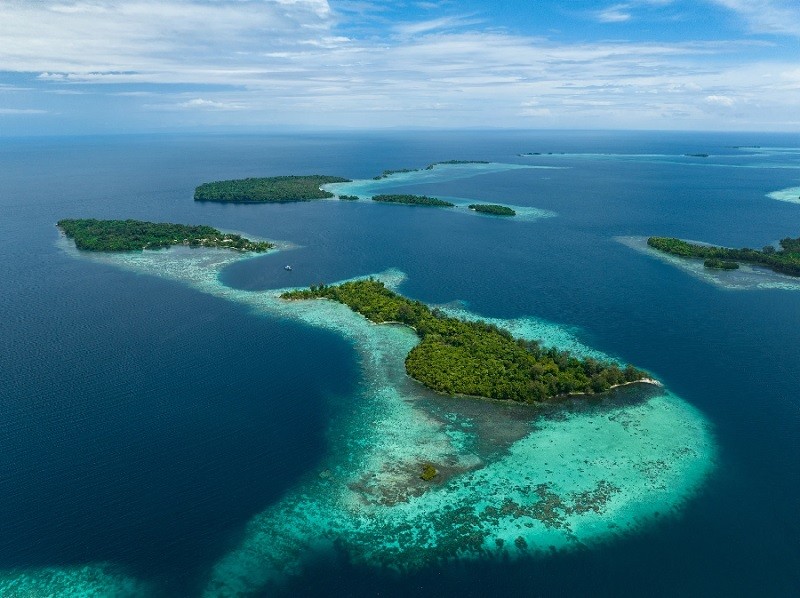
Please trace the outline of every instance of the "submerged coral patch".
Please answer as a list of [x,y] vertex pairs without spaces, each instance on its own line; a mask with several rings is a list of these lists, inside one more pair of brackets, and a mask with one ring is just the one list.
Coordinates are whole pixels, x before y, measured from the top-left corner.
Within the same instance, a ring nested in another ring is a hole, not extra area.
[[134,578],[116,571],[109,565],[87,565],[83,566],[59,568],[54,567],[15,571],[15,570],[0,573],[0,595],[7,597],[34,597],[71,596],[83,598],[101,598],[112,596],[119,598],[135,598],[152,594],[152,588]]

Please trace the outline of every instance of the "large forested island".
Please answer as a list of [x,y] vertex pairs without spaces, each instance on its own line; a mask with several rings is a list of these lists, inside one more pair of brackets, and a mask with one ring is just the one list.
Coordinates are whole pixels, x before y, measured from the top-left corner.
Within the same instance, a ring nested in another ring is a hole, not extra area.
[[252,241],[235,234],[223,233],[213,227],[202,225],[188,225],[130,220],[62,219],[56,224],[68,237],[74,239],[77,249],[93,251],[128,251],[163,248],[175,245],[186,245],[194,247],[212,247],[232,249],[242,251],[263,252],[275,246],[271,243]]
[[800,238],[787,238],[780,240],[780,250],[768,245],[761,250],[747,248],[737,249],[691,243],[676,238],[660,237],[650,237],[647,241],[649,246],[659,251],[681,257],[704,259],[706,267],[720,269],[737,269],[739,263],[748,263],[767,267],[778,273],[794,276],[800,276]]
[[570,394],[591,394],[605,391],[617,385],[648,379],[648,374],[629,365],[622,370],[617,364],[590,359],[580,359],[567,352],[541,347],[537,342],[516,339],[508,332],[489,323],[464,321],[447,315],[420,302],[407,299],[386,288],[382,282],[370,279],[344,283],[336,286],[313,286],[309,289],[285,292],[281,298],[293,300],[324,298],[340,302],[375,323],[396,322],[411,326],[422,341],[407,355],[405,366],[409,375],[431,389],[450,395],[468,395],[532,403]]
[[195,189],[194,201],[206,201],[240,203],[280,203],[332,198],[334,194],[319,188],[325,184],[331,183],[352,182],[348,179],[336,176],[318,175],[307,176],[283,176],[230,180],[211,182],[202,184]]
[[453,203],[429,196],[405,194],[383,194],[373,196],[372,200],[377,202],[424,206],[445,207],[454,207]]

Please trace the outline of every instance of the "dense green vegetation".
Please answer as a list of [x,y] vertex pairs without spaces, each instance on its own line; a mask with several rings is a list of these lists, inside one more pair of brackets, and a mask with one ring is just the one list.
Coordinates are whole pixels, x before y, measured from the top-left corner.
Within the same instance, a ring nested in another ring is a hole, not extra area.
[[504,216],[515,216],[516,214],[515,210],[506,206],[494,204],[472,204],[467,206],[474,211],[493,215]]
[[385,170],[379,175],[372,178],[375,180],[380,180],[395,174],[415,172],[418,172],[422,170],[432,170],[438,165],[454,165],[477,164],[488,164],[491,162],[479,160],[446,160],[448,161],[443,161],[431,163],[423,169],[417,168],[408,168],[389,170]]
[[126,251],[163,248],[174,245],[182,245],[226,248],[244,251],[262,252],[275,246],[267,242],[253,242],[239,235],[223,233],[212,227],[202,225],[196,226],[165,223],[156,223],[134,220],[63,219],[56,224],[69,238],[74,239],[77,248],[92,251]]
[[470,322],[447,316],[439,310],[432,310],[423,303],[405,298],[387,289],[382,282],[371,279],[344,283],[336,286],[313,286],[309,289],[286,292],[281,296],[286,299],[302,299],[325,298],[341,302],[375,323],[398,322],[413,327],[421,341],[407,356],[405,364],[408,374],[433,390],[450,395],[472,395],[497,399],[532,402],[574,393],[593,393],[605,391],[613,386],[648,378],[646,373],[631,366],[622,369],[613,363],[589,359],[579,359],[567,352],[541,346],[536,342],[513,338],[509,332],[484,322]]
[[455,165],[478,164],[488,164],[491,162],[480,160],[447,160],[433,163],[429,165],[424,169],[428,170],[432,170],[435,166],[440,165]]
[[427,196],[404,194],[390,194],[388,195],[377,195],[372,197],[373,201],[388,203],[395,203],[411,205],[446,207],[454,207],[454,204],[440,199]]
[[334,176],[316,175],[308,176],[283,176],[260,178],[251,178],[204,183],[196,188],[194,196],[195,201],[278,203],[330,198],[335,194],[319,189],[321,185],[331,183],[350,182],[349,179]]
[[748,248],[736,249],[690,243],[675,238],[659,237],[650,237],[647,241],[648,245],[660,251],[681,257],[709,260],[717,260],[724,262],[749,263],[767,267],[776,272],[793,276],[800,276],[800,239],[785,238],[780,241],[780,249],[778,250],[771,246],[766,246],[761,250],[757,250]]
[[739,269],[740,265],[736,262],[727,261],[714,258],[711,258],[704,261],[704,267],[712,269],[731,270]]
[[340,195],[337,197],[341,200],[351,201],[355,201],[359,199],[360,198],[356,195]]
[[555,155],[567,155],[567,153],[565,152],[527,152],[525,153],[521,153],[517,155],[522,156],[535,156],[546,155],[550,156]]
[[375,180],[380,180],[388,177],[395,174],[415,172],[419,171],[421,169],[412,169],[404,168],[406,169],[384,170],[381,174],[372,178]]

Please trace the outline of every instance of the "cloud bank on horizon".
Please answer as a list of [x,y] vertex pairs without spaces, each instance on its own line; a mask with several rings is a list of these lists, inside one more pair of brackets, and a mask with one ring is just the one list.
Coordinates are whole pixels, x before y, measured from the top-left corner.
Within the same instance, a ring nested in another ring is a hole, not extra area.
[[489,0],[5,0],[0,6],[0,135],[177,130],[268,130],[276,128],[493,127],[800,131],[800,4],[795,0],[629,0],[625,1]]

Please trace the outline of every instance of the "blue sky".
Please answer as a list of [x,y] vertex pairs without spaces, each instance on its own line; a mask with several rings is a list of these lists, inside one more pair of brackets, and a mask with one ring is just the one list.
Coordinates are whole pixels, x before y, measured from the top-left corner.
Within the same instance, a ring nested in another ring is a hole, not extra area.
[[371,0],[1,0],[0,5],[0,135],[183,131],[260,131],[294,129],[460,128],[487,127],[530,129],[567,128],[800,131],[800,0],[630,0],[626,1],[482,0],[375,1]]

